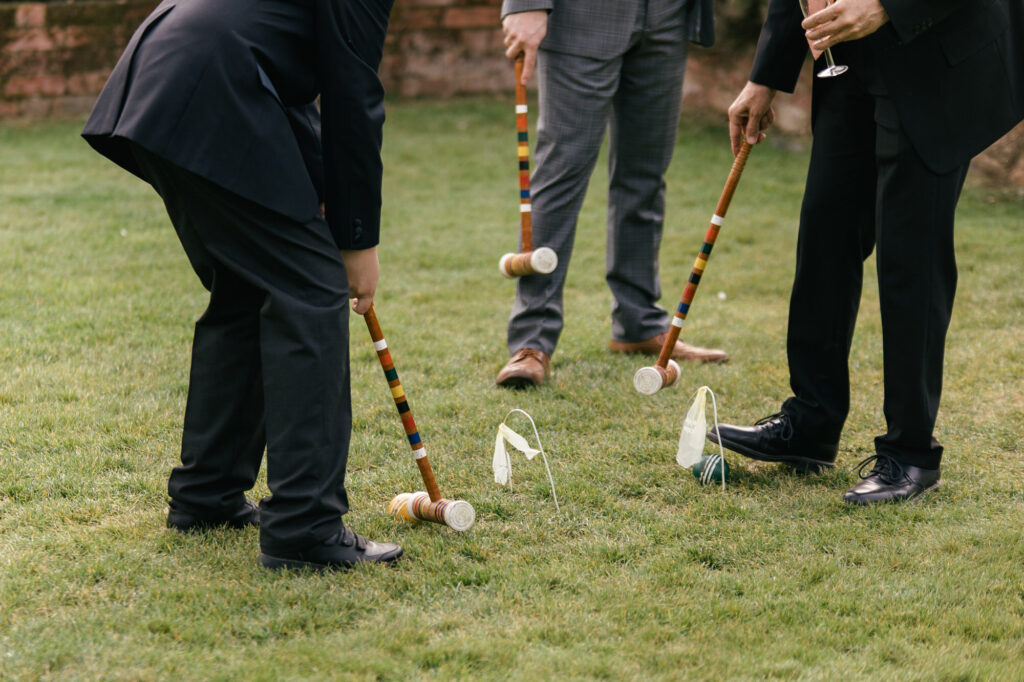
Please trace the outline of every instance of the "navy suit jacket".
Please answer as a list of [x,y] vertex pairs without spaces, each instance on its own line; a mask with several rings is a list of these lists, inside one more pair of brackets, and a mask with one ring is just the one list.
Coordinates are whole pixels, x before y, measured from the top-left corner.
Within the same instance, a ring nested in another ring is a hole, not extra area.
[[384,119],[383,88],[377,75],[393,0],[164,0],[137,29],[100,95],[82,134],[97,150],[140,177],[126,139],[245,198],[300,221],[313,219],[324,201],[327,221],[340,249],[363,249],[376,245],[379,237],[382,167],[380,152]]
[[[849,45],[868,51],[897,109],[903,129],[923,161],[933,172],[944,173],[966,162],[1024,119],[1024,0],[880,0],[891,20],[875,33]],[[761,32],[750,81],[792,93],[809,48],[801,24],[802,16],[795,0],[772,0]],[[858,77],[850,72],[837,78]]]

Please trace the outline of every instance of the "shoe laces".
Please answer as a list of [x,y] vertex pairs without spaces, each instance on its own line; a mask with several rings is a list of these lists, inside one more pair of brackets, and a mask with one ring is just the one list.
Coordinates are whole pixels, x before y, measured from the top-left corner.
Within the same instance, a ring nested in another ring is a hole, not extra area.
[[[889,455],[885,454],[876,454],[861,461],[857,466],[857,474],[862,480],[876,475],[883,482],[890,485],[898,483],[904,479],[906,475],[905,469],[899,462]],[[870,463],[873,463],[872,469],[865,474],[865,470]]]
[[785,412],[781,411],[763,418],[754,423],[757,426],[766,426],[765,432],[772,437],[776,437],[784,441],[790,441],[793,436],[794,430],[789,416]]
[[355,546],[359,550],[361,551],[366,549],[367,539],[347,527],[343,527],[337,538],[340,545],[347,547]]
[[512,359],[513,363],[520,363],[528,359],[535,359],[543,364],[542,352],[538,350],[529,348],[519,349]]

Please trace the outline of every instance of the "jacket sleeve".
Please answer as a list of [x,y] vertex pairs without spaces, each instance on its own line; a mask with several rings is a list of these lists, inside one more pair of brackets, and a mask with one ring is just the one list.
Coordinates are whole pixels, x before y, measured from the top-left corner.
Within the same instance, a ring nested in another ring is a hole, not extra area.
[[364,249],[373,247],[379,242],[382,174],[381,147],[384,118],[384,90],[377,73],[380,63],[393,0],[315,0],[316,53],[320,98],[326,219],[339,249]]
[[796,0],[771,0],[758,42],[750,78],[752,82],[790,93],[794,91],[802,67],[809,49],[804,30],[801,26],[803,17]]
[[551,11],[554,7],[554,0],[503,0],[500,17],[503,19],[509,14],[524,12],[529,11],[544,10]]

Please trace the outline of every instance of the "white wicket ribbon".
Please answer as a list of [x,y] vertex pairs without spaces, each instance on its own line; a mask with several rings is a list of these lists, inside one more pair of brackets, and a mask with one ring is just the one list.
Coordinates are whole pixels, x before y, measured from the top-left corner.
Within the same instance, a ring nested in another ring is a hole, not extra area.
[[520,209],[521,213],[533,212],[532,211],[532,205],[530,204],[520,204]]
[[424,446],[413,451],[414,459],[418,460],[426,457],[426,450]]
[[671,323],[672,325],[677,327],[682,328],[684,324],[684,319],[677,316],[673,316]]
[[516,106],[515,110],[517,114],[523,114],[528,113],[528,105],[516,105]]
[[[706,420],[706,399],[709,394],[712,401],[716,436],[718,432],[717,403],[713,391],[707,386],[702,386],[695,393],[694,399],[684,419],[677,448],[676,461],[679,465],[685,468],[690,468],[700,460],[704,450],[707,429]],[[709,470],[713,471],[719,464],[713,461],[707,461],[704,466],[705,472]],[[720,461],[724,461],[724,450],[719,439]],[[722,490],[726,486],[723,463]]]
[[374,342],[374,347],[377,352],[382,351],[388,347],[386,340],[382,338],[380,341]]
[[717,226],[721,226],[724,221],[724,217],[714,213],[711,219],[711,223]]
[[[542,456],[549,481],[556,510],[560,511],[559,504],[548,462],[542,446],[536,426],[531,416],[523,410],[512,409],[498,427],[492,464],[495,482],[511,487],[511,460],[506,447],[507,443],[525,455],[528,460],[532,460],[538,453]],[[538,445],[537,449],[530,447],[528,441],[522,436],[507,426],[506,422],[513,413],[519,413],[525,416],[530,422]]]

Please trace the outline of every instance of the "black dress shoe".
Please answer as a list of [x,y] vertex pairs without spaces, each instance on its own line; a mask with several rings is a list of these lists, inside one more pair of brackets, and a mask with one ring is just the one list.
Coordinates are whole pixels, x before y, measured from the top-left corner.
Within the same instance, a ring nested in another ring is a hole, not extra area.
[[339,570],[350,568],[356,564],[373,562],[390,563],[395,561],[403,555],[403,549],[396,544],[375,542],[361,536],[346,527],[340,533],[326,541],[300,551],[271,555],[264,553],[259,554],[259,560],[263,567],[270,569],[310,569],[314,571]]
[[814,473],[824,468],[832,468],[837,454],[838,444],[814,442],[796,437],[789,416],[782,411],[755,422],[755,426],[747,427],[724,424],[718,426],[717,433],[714,429],[708,432],[707,439],[728,449],[750,458],[762,461],[786,463],[802,473]]
[[[896,502],[911,499],[936,488],[940,482],[940,469],[925,469],[901,463],[888,455],[877,454],[862,461],[858,466],[858,474],[863,480],[846,492],[843,499],[848,503],[862,505],[884,502]],[[863,473],[866,466],[873,461],[875,465],[867,475]]]
[[172,500],[169,505],[166,527],[182,532],[197,532],[217,527],[242,528],[251,526],[258,527],[260,522],[260,515],[258,506],[247,499],[235,510],[227,514],[221,513],[213,509],[188,508]]

